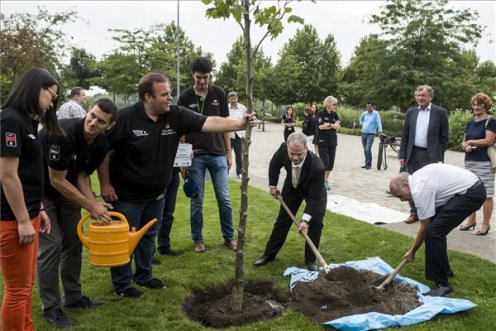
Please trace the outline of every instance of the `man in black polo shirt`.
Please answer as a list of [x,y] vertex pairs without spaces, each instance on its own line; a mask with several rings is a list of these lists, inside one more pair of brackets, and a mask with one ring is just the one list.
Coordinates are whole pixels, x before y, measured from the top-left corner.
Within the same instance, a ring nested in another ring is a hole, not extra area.
[[[206,170],[210,173],[218,204],[221,229],[225,244],[229,249],[236,251],[237,243],[234,239],[234,232],[232,218],[232,209],[229,192],[228,179],[228,171],[232,163],[230,132],[223,133],[194,133],[186,135],[186,142],[193,145],[194,157],[188,171],[199,187],[199,193],[197,198],[191,198],[190,207],[191,235],[195,245],[195,252],[201,253],[205,251],[202,234],[203,222],[203,204]],[[199,57],[192,62],[191,69],[194,81],[194,85],[186,90],[179,96],[178,105],[185,106],[196,112],[206,116],[217,116],[228,117],[230,114],[225,93],[220,87],[208,83],[212,66],[210,59],[203,57]]]
[[[124,214],[130,226],[139,230],[154,217],[161,221],[164,207],[164,191],[171,181],[174,160],[177,150],[180,136],[193,132],[220,132],[244,129],[249,121],[250,126],[256,125],[256,116],[247,116],[240,120],[226,119],[219,117],[206,117],[185,108],[172,105],[171,84],[170,78],[161,73],[153,72],[144,76],[140,81],[138,87],[140,102],[120,110],[117,117],[115,126],[108,135],[112,150],[100,170],[102,194],[107,202],[112,202],[114,209]],[[142,293],[131,285],[132,278],[139,285],[154,289],[165,288],[163,282],[152,276],[152,262],[155,238],[160,224],[155,224],[141,239],[134,252],[135,270],[133,275],[131,260],[127,265],[111,268],[111,273],[114,291],[119,296],[134,298],[142,297]]]
[[69,327],[76,324],[64,314],[60,307],[61,297],[59,290],[59,267],[64,295],[64,306],[70,308],[88,308],[102,305],[102,301],[93,301],[82,295],[80,279],[82,246],[77,234],[77,227],[81,214],[81,207],[89,211],[95,220],[111,220],[107,210],[108,204],[96,201],[91,188],[90,176],[105,158],[109,148],[109,144],[104,132],[113,126],[118,109],[109,99],[100,99],[92,107],[84,119],[65,119],[58,121],[67,134],[63,136],[50,136],[44,128],[39,134],[43,145],[46,163],[44,207],[51,221],[52,231],[48,234],[39,233],[39,254],[37,263],[38,285],[43,308],[43,316],[51,323],[59,327]]

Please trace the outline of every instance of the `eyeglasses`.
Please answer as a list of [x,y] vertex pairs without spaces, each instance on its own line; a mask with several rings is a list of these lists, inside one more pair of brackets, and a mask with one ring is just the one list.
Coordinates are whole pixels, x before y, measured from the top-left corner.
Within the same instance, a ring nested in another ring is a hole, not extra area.
[[48,91],[51,95],[52,101],[56,101],[58,97],[58,94],[55,93],[48,88],[44,87],[44,89]]
[[472,107],[475,108],[479,107],[483,108],[484,106],[484,104],[472,104]]

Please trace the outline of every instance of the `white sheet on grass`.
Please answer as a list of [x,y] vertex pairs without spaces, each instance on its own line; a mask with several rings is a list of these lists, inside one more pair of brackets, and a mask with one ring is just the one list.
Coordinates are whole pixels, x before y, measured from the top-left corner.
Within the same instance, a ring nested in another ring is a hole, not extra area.
[[[390,315],[372,312],[364,314],[359,314],[347,316],[323,323],[325,325],[331,326],[337,329],[347,331],[379,329],[394,326],[404,326],[423,322],[431,319],[438,314],[452,314],[474,308],[476,305],[469,300],[452,298],[423,296],[425,295],[420,294],[429,291],[428,287],[412,279],[398,275],[394,278],[401,282],[417,288],[417,296],[422,305],[403,315]],[[379,274],[390,274],[394,269],[390,266],[379,257],[373,257],[365,260],[357,261],[351,261],[341,264],[329,264],[330,269],[340,266],[345,266],[373,271]],[[285,270],[283,276],[291,276],[290,285],[290,290],[292,290],[297,282],[301,281],[306,282],[313,282],[317,277],[319,272],[314,272],[294,267]]]
[[347,216],[372,224],[380,224],[401,222],[409,216],[409,214],[397,211],[389,208],[383,207],[375,203],[364,203],[357,200],[339,195],[328,195],[327,200],[327,209],[334,213]]

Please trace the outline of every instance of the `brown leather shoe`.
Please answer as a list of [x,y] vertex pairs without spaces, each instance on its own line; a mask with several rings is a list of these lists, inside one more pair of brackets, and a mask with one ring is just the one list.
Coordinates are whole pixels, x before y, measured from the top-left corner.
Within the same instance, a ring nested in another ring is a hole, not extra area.
[[225,246],[229,248],[230,250],[235,251],[237,250],[237,244],[236,240],[229,240],[231,241],[226,241],[224,242]]
[[199,242],[195,242],[195,246],[194,249],[196,253],[201,253],[205,252],[206,249],[204,243],[201,241],[197,241]]
[[419,220],[417,216],[415,215],[410,215],[404,222],[407,224],[412,224],[418,221]]

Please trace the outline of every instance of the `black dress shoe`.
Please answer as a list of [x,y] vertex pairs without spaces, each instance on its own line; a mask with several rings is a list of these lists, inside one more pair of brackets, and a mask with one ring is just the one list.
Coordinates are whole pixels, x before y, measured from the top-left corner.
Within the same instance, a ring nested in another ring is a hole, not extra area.
[[441,285],[440,283],[436,283],[434,287],[424,294],[424,295],[433,296],[441,296],[441,297],[452,292],[452,290],[451,286],[448,285],[448,286]]
[[368,166],[366,165],[361,166],[362,169],[364,169]]
[[91,308],[100,306],[105,304],[105,302],[104,301],[92,300],[86,296],[82,296],[79,300],[73,303],[65,305],[64,307],[69,308]]
[[69,328],[75,326],[76,324],[73,320],[69,319],[60,308],[55,308],[43,313],[43,317],[50,323],[58,327],[59,328]]
[[369,165],[365,167],[366,170],[370,170],[371,168],[371,166]]
[[180,255],[184,252],[178,250],[174,250],[170,249],[171,250],[168,250],[164,252],[163,253],[159,252],[159,255],[178,256]]
[[316,263],[312,262],[307,262],[308,270],[311,271],[318,271],[319,269],[318,265]]
[[253,265],[257,267],[265,265],[269,262],[274,260],[274,258],[270,258],[270,257],[263,255],[265,256],[263,256],[255,261],[253,264]]

